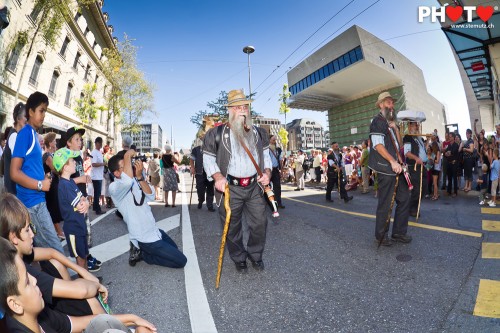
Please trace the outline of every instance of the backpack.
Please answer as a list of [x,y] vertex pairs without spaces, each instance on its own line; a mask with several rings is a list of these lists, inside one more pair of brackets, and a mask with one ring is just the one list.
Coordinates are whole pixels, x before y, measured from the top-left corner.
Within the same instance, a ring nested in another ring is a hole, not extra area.
[[305,159],[302,166],[303,170],[306,171],[310,169],[312,165],[312,161],[309,159]]

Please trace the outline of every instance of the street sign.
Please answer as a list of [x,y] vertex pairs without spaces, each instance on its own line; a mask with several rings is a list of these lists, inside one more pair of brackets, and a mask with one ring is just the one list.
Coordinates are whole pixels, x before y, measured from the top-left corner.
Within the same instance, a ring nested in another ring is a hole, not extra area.
[[471,64],[471,68],[473,72],[480,71],[485,69],[484,63],[481,61],[477,62]]

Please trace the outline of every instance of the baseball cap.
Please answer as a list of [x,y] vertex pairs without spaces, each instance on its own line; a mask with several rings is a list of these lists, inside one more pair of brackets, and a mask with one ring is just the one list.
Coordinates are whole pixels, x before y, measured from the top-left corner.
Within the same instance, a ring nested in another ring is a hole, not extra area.
[[57,171],[61,171],[63,167],[67,162],[69,159],[77,157],[80,155],[80,151],[74,151],[67,148],[61,148],[54,153],[53,160],[53,165],[54,167]]

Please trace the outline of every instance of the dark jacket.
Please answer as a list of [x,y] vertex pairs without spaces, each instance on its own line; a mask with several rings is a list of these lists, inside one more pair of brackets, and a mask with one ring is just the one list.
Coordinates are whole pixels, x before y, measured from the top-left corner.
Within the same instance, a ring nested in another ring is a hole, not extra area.
[[[216,161],[221,173],[225,177],[227,177],[227,170],[231,156],[230,127],[225,123],[220,131],[218,127],[210,129],[206,134],[203,143],[203,154],[204,154],[216,157]],[[263,150],[269,147],[269,136],[267,132],[264,128],[253,126],[253,131],[257,144],[257,150],[259,161],[259,166],[262,171],[264,171],[264,159]],[[216,190],[215,192],[216,202],[219,203],[223,193]],[[217,139],[218,130],[220,135],[219,141]]]
[[[397,153],[393,143],[392,144],[390,129],[387,120],[380,113],[374,117],[370,126],[370,139],[372,135],[382,135],[384,138],[384,147],[393,158],[397,161]],[[370,143],[369,168],[377,172],[388,175],[394,176],[396,175],[392,169],[390,162],[383,158],[377,150],[373,146],[373,141],[371,138]]]

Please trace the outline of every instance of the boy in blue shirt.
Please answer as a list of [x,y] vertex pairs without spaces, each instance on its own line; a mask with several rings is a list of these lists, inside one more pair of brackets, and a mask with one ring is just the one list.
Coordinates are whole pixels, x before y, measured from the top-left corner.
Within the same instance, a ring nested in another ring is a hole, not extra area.
[[64,252],[56,232],[46,204],[44,192],[48,191],[50,187],[51,179],[44,174],[42,159],[42,150],[37,138],[36,130],[42,127],[49,102],[47,96],[40,92],[35,92],[29,96],[26,105],[26,113],[27,123],[18,133],[11,160],[10,173],[12,181],[16,183],[17,196],[28,209],[34,226],[35,240],[36,246],[41,247],[51,247],[64,254]]
[[85,216],[89,207],[89,203],[80,190],[71,176],[76,170],[76,163],[74,158],[79,156],[81,152],[71,150],[67,148],[61,148],[54,153],[53,162],[54,168],[60,175],[60,180],[58,190],[58,196],[60,209],[64,222],[63,228],[68,244],[69,253],[71,257],[75,257],[78,265],[86,269],[94,271],[98,271],[99,267],[95,266],[91,267],[87,267],[87,258],[89,251],[87,240],[87,229],[85,220]]

